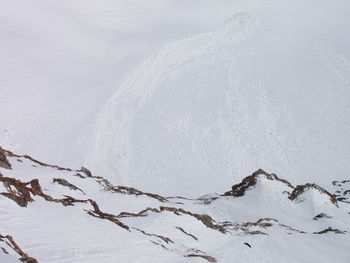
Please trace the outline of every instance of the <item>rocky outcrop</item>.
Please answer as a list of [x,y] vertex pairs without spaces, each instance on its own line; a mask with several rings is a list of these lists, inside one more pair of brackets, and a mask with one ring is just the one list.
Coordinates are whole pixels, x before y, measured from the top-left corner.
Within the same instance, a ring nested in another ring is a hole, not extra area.
[[329,199],[331,203],[338,207],[337,198],[332,194],[326,190],[324,188],[313,183],[312,184],[308,183],[303,185],[298,185],[295,187],[286,180],[280,178],[274,174],[270,174],[261,169],[256,171],[251,175],[246,177],[238,184],[233,185],[231,190],[223,194],[222,196],[226,196],[241,197],[245,195],[247,190],[249,190],[255,187],[260,177],[263,177],[269,180],[277,181],[282,183],[286,185],[292,192],[287,192],[289,200],[296,200],[304,193],[310,190],[317,190],[321,194],[326,195]]
[[291,231],[303,234],[307,232],[300,230],[299,230],[292,227],[279,222],[277,219],[271,218],[261,218],[254,222],[234,223],[229,222],[225,222],[224,225],[226,227],[230,227],[235,230],[239,230],[244,232],[245,234],[252,235],[256,235],[258,234],[263,235],[267,235],[266,233],[259,230],[251,230],[255,228],[255,229],[259,228],[260,229],[265,229],[273,227],[275,225],[285,229],[289,231]]
[[325,229],[318,232],[314,232],[313,234],[323,234],[327,233],[332,232],[336,234],[345,234],[346,232],[347,231],[338,230],[340,229],[335,229],[331,227],[329,227]]
[[[24,167],[19,172],[13,171],[6,177],[0,174],[0,181],[4,186],[1,195],[13,201],[1,200],[5,202],[16,202],[20,207],[31,209],[31,202],[37,201],[57,203],[79,211],[93,222],[99,224],[99,220],[91,220],[91,217],[105,221],[127,231],[126,235],[135,234],[168,251],[186,257],[196,257],[211,262],[216,262],[217,260],[203,251],[197,249],[211,233],[215,236],[226,234],[224,238],[229,238],[233,235],[254,239],[253,235],[259,235],[263,238],[274,237],[275,231],[291,234],[322,234],[330,232],[340,234],[346,233],[344,231],[324,225],[320,228],[321,223],[333,223],[325,220],[318,223],[314,222],[317,228],[307,228],[307,232],[302,230],[303,225],[289,221],[289,225],[283,224],[278,215],[272,215],[279,219],[264,217],[270,214],[262,215],[263,218],[248,216],[229,216],[220,208],[231,209],[236,207],[234,202],[238,202],[238,207],[245,211],[246,206],[254,206],[254,198],[265,198],[269,201],[276,198],[284,197],[283,202],[290,203],[289,199],[296,200],[306,191],[315,189],[323,195],[327,195],[333,202],[332,195],[324,189],[314,184],[308,184],[295,187],[285,180],[281,179],[276,174],[270,174],[261,169],[246,177],[238,184],[233,185],[231,190],[222,195],[215,194],[205,195],[196,199],[191,199],[183,197],[166,197],[125,186],[114,186],[105,177],[93,175],[88,169],[83,167],[79,170],[74,170],[40,162],[26,155],[21,156],[3,150],[5,156],[14,164],[18,161],[15,167]],[[239,205],[240,199],[230,197],[242,197],[250,190],[254,189],[260,183],[263,190],[262,196],[260,191],[252,192],[255,197],[242,200],[245,207]],[[120,207],[108,208],[103,201],[110,198],[125,208],[125,213]],[[322,213],[315,216],[314,220],[331,217]],[[273,195],[265,194],[267,191],[274,190],[275,185],[278,190]],[[69,211],[61,206],[53,205],[52,210],[58,207],[63,211]],[[191,242],[195,244],[196,249],[186,246]],[[9,248],[0,246],[4,253],[8,252]],[[79,191],[84,195],[84,199],[75,199],[82,194],[75,191]],[[234,215],[236,210],[229,210],[229,215]],[[153,222],[160,222],[160,227],[153,225]],[[29,174],[24,173],[27,167],[31,170]],[[38,175],[37,179],[32,179],[31,174]],[[242,222],[236,222],[237,218],[241,218]],[[30,166],[38,167],[43,166],[39,170]],[[75,198],[65,194],[72,193]],[[55,170],[63,170],[63,173],[59,173]],[[309,214],[309,218],[313,218],[314,214]],[[221,222],[218,218],[229,221]],[[238,209],[236,213],[244,213]],[[90,190],[99,188],[101,191]],[[124,200],[130,201],[125,205]],[[119,212],[111,211],[115,208]],[[36,261],[23,261],[31,263]],[[305,195],[300,200],[309,196]],[[195,228],[190,228],[194,224]]]
[[63,186],[65,186],[72,190],[78,190],[84,194],[85,195],[84,191],[83,190],[68,182],[67,180],[58,178],[54,178],[53,181],[53,183],[57,183]]
[[319,214],[314,217],[313,216],[313,220],[318,220],[324,218],[331,219],[332,217],[333,216],[328,216],[328,215],[324,213],[321,213]]
[[45,194],[42,189],[38,179],[34,179],[29,182],[22,182],[14,178],[4,177],[0,172],[0,180],[8,191],[0,193],[2,195],[16,202],[19,206],[23,207],[27,207],[29,202],[34,201],[32,196],[40,196],[47,201],[53,202],[60,203],[65,206],[71,206],[77,202],[86,202],[86,200],[78,200],[68,196],[65,196],[65,198],[59,199],[54,198],[49,195]]
[[195,236],[191,234],[186,231],[181,227],[177,227],[179,226],[175,227],[186,235],[189,236],[195,240],[198,241],[198,238]]
[[144,195],[155,199],[161,202],[168,202],[168,199],[162,196],[156,194],[145,192],[143,192],[135,188],[123,186],[114,186],[109,183],[110,182],[106,183],[105,181],[105,190],[110,191],[116,193],[118,193],[130,195],[140,196]]
[[148,211],[149,212],[160,213],[164,211],[170,212],[175,214],[176,215],[180,215],[185,214],[191,216],[195,218],[201,222],[207,227],[212,229],[217,230],[223,233],[227,232],[224,226],[220,224],[216,223],[216,222],[213,218],[208,215],[204,214],[198,214],[185,210],[181,208],[160,206],[159,208],[148,208],[137,213],[122,212],[117,216],[118,218],[129,217],[142,217],[147,216]]
[[41,166],[53,168],[58,170],[69,171],[73,171],[73,170],[69,168],[65,168],[57,165],[53,165],[49,164],[39,161],[32,157],[28,155],[19,155],[12,152],[8,150],[3,150],[6,156],[7,155],[9,157],[23,158],[31,161]]
[[337,201],[340,201],[350,203],[350,180],[343,180],[341,181],[333,181],[332,183],[335,189],[335,194],[334,194],[337,199]]
[[336,197],[323,188],[313,183],[314,184],[306,183],[308,184],[300,185],[296,186],[292,193],[289,195],[289,199],[291,200],[295,200],[304,193],[309,190],[313,190],[312,189],[316,190],[322,194],[326,195],[329,198],[330,202],[337,206],[338,206]]
[[233,185],[231,190],[223,194],[223,196],[228,196],[241,197],[245,195],[245,192],[255,186],[257,183],[259,176],[263,176],[267,179],[269,180],[273,180],[281,182],[285,184],[291,188],[294,188],[287,180],[281,179],[276,175],[274,174],[270,174],[261,169],[260,169],[256,171],[251,175],[246,177],[241,181],[241,183]]
[[92,175],[91,171],[84,167],[81,167],[81,168],[80,172],[84,173],[87,177],[94,178],[99,184],[103,186],[105,191],[109,191],[111,192],[129,195],[142,196],[147,196],[155,199],[161,202],[168,202],[168,198],[152,193],[144,192],[132,187],[122,186],[117,186],[113,185],[106,179],[100,176],[96,176]]
[[[15,242],[13,237],[9,235],[4,236],[0,234],[0,242],[3,242],[5,246],[6,246],[13,250],[13,251],[20,256],[19,260],[25,263],[38,263],[38,261],[34,258],[27,255],[19,246],[16,242]],[[3,253],[9,254],[9,253],[5,247],[1,247],[1,249],[5,252]]]
[[7,169],[12,169],[12,166],[8,160],[6,156],[6,154],[5,149],[4,151],[0,145],[0,167]]

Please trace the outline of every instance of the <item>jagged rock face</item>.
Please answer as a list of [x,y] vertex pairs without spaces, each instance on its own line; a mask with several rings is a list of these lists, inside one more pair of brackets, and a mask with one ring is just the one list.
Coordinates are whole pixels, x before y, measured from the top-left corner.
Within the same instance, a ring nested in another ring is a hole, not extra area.
[[252,190],[258,185],[261,179],[265,179],[281,183],[289,190],[284,190],[283,194],[284,193],[288,195],[288,199],[293,201],[304,202],[302,196],[309,191],[317,191],[322,197],[326,196],[329,201],[336,206],[338,206],[337,198],[332,194],[323,188],[315,184],[310,184],[308,183],[304,185],[298,185],[295,187],[288,182],[287,180],[281,179],[275,174],[270,174],[261,169],[256,171],[251,175],[246,177],[238,184],[233,185],[231,190],[223,194],[223,196],[228,196],[241,197],[245,195],[247,191]]
[[287,180],[281,179],[276,175],[274,174],[270,174],[261,169],[260,169],[256,171],[251,175],[244,178],[241,183],[233,185],[232,190],[225,193],[224,196],[229,196],[240,197],[245,195],[246,191],[252,189],[257,183],[260,176],[269,180],[276,181],[280,182],[284,184],[288,187],[292,189],[294,189],[294,188]]
[[1,146],[0,147],[0,167],[7,169],[11,169],[11,167],[12,167],[10,163],[7,159],[6,154],[5,156],[5,151],[3,150]]
[[340,181],[333,181],[332,184],[334,187],[335,197],[336,197],[338,201],[349,202],[350,200],[350,180],[344,180]]
[[[86,168],[77,170],[44,163],[26,155],[20,156],[8,151],[4,151],[7,158],[13,165],[13,170],[2,169],[0,177],[0,220],[0,232],[11,234],[18,245],[14,245],[5,237],[1,236],[3,243],[1,253],[16,255],[24,262],[74,262],[95,263],[98,256],[98,262],[193,262],[199,260],[210,262],[231,262],[232,258],[246,258],[245,262],[250,262],[249,250],[254,252],[258,258],[265,255],[266,247],[274,246],[274,259],[283,260],[289,257],[293,258],[295,250],[303,247],[287,248],[279,245],[293,236],[289,245],[295,246],[295,240],[307,247],[307,242],[318,242],[318,236],[323,235],[332,242],[338,240],[336,233],[348,240],[349,223],[348,208],[343,206],[347,203],[340,202],[338,207],[321,206],[327,210],[316,212],[297,202],[292,202],[309,189],[316,190],[318,194],[327,194],[314,185],[309,185],[294,187],[288,182],[260,169],[233,186],[232,190],[222,195],[209,194],[196,199],[191,199],[184,197],[166,197],[127,186],[116,186],[100,175],[94,175]],[[327,253],[318,251],[309,259],[315,262],[327,262]],[[332,262],[343,262],[346,257],[342,252],[332,257]],[[305,195],[304,202],[314,202]],[[46,244],[44,247],[33,242],[32,236],[38,244]],[[70,253],[73,248],[80,253]],[[26,255],[20,247],[26,248]],[[16,220],[16,224],[11,223],[11,219]],[[275,188],[273,195],[268,193]],[[288,193],[280,192],[287,189]]]
[[315,190],[319,192],[324,195],[328,196],[330,202],[337,206],[338,206],[337,200],[335,196],[323,188],[315,184],[308,184],[310,183],[303,185],[299,185],[295,187],[294,191],[290,194],[289,199],[291,200],[295,200],[297,199],[303,194],[307,191],[311,190]]
[[34,258],[27,255],[19,246],[15,241],[13,237],[9,235],[4,236],[0,234],[0,245],[2,245],[4,244],[4,248],[3,246],[1,246],[2,251],[6,254],[9,254],[8,250],[5,247],[12,250],[20,256],[19,260],[22,262],[27,263],[38,263],[38,261]]

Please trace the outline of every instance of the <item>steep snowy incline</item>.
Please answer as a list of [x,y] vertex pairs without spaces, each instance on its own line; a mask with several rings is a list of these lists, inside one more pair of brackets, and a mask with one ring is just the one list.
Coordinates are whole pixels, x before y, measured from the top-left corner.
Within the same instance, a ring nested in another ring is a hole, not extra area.
[[223,26],[215,31],[183,39],[165,47],[141,64],[117,91],[97,119],[87,163],[96,173],[106,176],[115,183],[124,183],[162,194],[179,194],[197,196],[215,189],[221,192],[225,190],[226,182],[262,167],[282,173],[293,182],[317,181],[324,186],[329,185],[331,178],[348,178],[350,149],[350,60],[349,15],[350,5],[348,1],[312,1],[267,1],[266,6],[257,4],[247,12],[240,12],[227,19]]
[[[86,138],[90,133],[91,122],[95,119],[96,114],[132,71],[144,60],[163,46],[185,37],[211,30],[220,24],[225,17],[229,16],[236,7],[241,5],[246,6],[245,1],[223,1],[219,4],[212,0],[179,1],[167,0],[150,0],[146,1],[132,0],[38,0],[23,1],[1,0],[0,8],[0,143],[4,146],[22,153],[29,153],[43,160],[62,163],[68,166],[80,165],[86,153]],[[46,146],[60,144],[54,151]]]

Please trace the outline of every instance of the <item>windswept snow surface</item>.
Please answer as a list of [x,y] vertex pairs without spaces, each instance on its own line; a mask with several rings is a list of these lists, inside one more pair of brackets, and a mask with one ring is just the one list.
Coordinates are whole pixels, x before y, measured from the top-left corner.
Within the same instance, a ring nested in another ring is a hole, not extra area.
[[280,0],[195,0],[191,1],[155,0],[146,1],[128,0],[41,0],[18,1],[2,0],[0,4],[0,142],[2,146],[19,152],[31,154],[43,160],[77,167],[85,160],[95,173],[103,175],[115,183],[123,183],[167,195],[178,194],[197,196],[204,193],[224,191],[227,184],[261,167],[281,174],[293,182],[316,181],[322,185],[347,176],[350,166],[350,93],[350,57],[349,16],[350,2],[346,0],[298,0],[294,1]]

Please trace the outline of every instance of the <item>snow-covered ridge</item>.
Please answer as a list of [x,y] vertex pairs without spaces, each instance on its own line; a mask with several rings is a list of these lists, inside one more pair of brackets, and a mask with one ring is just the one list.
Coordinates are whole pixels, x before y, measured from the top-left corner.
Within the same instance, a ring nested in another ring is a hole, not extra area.
[[[163,196],[125,186],[115,186],[102,176],[92,174],[86,167],[77,170],[44,163],[26,155],[21,156],[6,150],[1,150],[0,157],[10,163],[12,167],[1,167],[0,206],[0,230],[2,251],[16,256],[26,262],[88,262],[190,262],[230,262],[231,257],[242,258],[241,262],[255,262],[261,257],[268,257],[268,262],[288,262],[295,257],[295,252],[302,253],[314,249],[316,253],[310,253],[296,261],[301,262],[317,261],[322,262],[343,262],[347,256],[344,252],[342,244],[349,241],[350,205],[342,200],[334,200],[333,194],[314,184],[295,186],[273,174],[260,170],[245,178],[238,184],[233,185],[232,190],[222,194],[210,194],[197,198]],[[266,256],[266,246],[272,246],[276,249]],[[5,240],[13,240],[20,250],[14,249],[14,245]],[[315,247],[307,247],[309,242],[316,243]],[[324,249],[320,251],[317,247],[321,245]],[[330,255],[327,250],[336,251]]]

